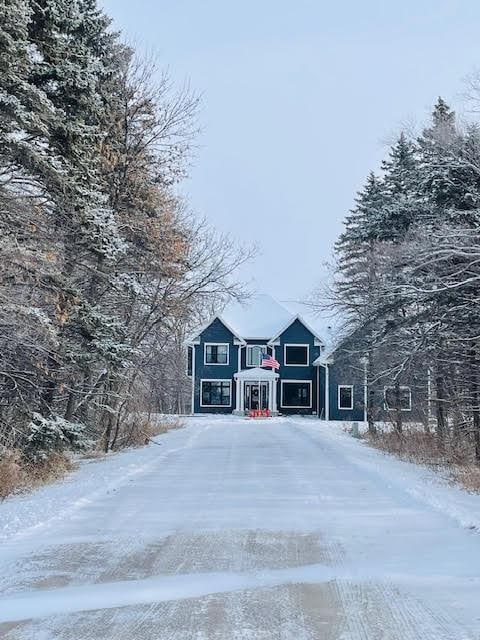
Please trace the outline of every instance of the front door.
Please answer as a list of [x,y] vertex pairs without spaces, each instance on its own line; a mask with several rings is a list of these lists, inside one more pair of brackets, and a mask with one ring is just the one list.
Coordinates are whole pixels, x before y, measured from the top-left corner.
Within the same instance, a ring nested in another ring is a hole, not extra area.
[[249,410],[268,409],[268,382],[245,382],[245,409]]

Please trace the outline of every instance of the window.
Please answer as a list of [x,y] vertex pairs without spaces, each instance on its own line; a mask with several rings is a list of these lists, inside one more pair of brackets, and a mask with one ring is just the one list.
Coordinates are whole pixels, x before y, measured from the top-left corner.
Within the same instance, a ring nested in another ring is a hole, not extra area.
[[246,350],[246,363],[247,367],[260,367],[262,358],[262,353],[266,352],[266,348],[265,345],[247,345]]
[[212,407],[231,406],[231,380],[201,380],[201,401],[200,403],[202,407]]
[[411,391],[410,387],[406,386],[395,387],[385,387],[384,392],[384,406],[386,410],[398,410],[399,407],[401,411],[411,411]]
[[225,365],[229,363],[229,343],[206,343],[205,346],[204,360],[204,364]]
[[338,385],[338,409],[345,410],[349,410],[353,409],[353,385]]
[[311,408],[311,381],[281,381],[281,406],[285,408]]
[[187,376],[191,377],[192,376],[193,364],[193,347],[189,346],[187,350]]
[[309,345],[299,344],[284,344],[284,364],[288,366],[307,366],[309,363]]

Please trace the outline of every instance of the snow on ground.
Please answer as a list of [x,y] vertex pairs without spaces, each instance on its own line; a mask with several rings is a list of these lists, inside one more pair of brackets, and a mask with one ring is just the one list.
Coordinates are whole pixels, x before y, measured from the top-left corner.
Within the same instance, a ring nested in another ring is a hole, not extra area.
[[[350,461],[360,468],[381,475],[391,488],[395,487],[406,492],[426,505],[451,518],[460,526],[468,529],[476,530],[480,536],[480,495],[469,492],[452,482],[441,470],[437,471],[425,466],[400,460],[394,456],[371,448],[366,442],[359,442],[345,436],[348,431],[342,423],[331,422],[328,434],[331,438],[340,437],[343,451]],[[382,461],[381,467],[378,460]]]
[[154,445],[109,456],[106,460],[85,462],[64,481],[3,502],[0,506],[0,635],[8,640],[57,638],[75,640],[166,638],[173,640],[201,639],[364,640],[479,640],[480,631],[480,526],[480,497],[453,487],[427,469],[390,457],[345,434],[338,424],[294,417],[252,421],[233,417],[205,416],[189,419],[187,427],[157,438],[161,446]]

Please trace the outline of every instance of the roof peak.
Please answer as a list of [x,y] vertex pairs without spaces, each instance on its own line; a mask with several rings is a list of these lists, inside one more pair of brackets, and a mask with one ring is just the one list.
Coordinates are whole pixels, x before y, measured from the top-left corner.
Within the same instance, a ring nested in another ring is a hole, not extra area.
[[270,339],[280,328],[286,324],[288,320],[296,317],[289,310],[270,295],[262,293],[256,293],[243,303],[238,302],[228,305],[219,317],[235,329],[236,333],[246,339]]
[[254,293],[245,300],[232,302],[221,313],[217,313],[210,321],[195,333],[197,337],[216,318],[221,321],[242,344],[247,340],[259,340],[270,342],[276,339],[297,319],[323,344],[323,340],[315,329],[310,326],[301,313],[293,311],[268,293]]

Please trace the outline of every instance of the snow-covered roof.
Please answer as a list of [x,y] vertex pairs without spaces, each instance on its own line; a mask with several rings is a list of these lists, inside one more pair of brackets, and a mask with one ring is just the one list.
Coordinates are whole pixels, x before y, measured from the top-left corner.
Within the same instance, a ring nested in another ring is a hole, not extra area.
[[234,379],[249,380],[260,381],[274,379],[278,378],[279,374],[271,370],[256,367],[243,370],[234,374]]
[[229,305],[219,317],[227,323],[234,330],[236,334],[241,336],[245,339],[270,339],[293,321],[295,316],[271,296],[264,294],[258,294],[249,299],[248,303],[244,304],[236,303]]
[[326,344],[316,328],[317,322],[313,324],[310,318],[310,325],[301,314],[292,311],[269,295],[265,294],[255,294],[249,298],[247,303],[236,302],[227,306],[224,311],[211,318],[207,324],[197,330],[186,342],[188,344],[195,343],[202,332],[217,318],[225,325],[242,344],[247,340],[262,340],[273,342],[297,319],[304,324],[321,344]]
[[332,364],[334,361],[334,357],[332,352],[328,351],[329,352],[323,353],[312,362],[313,366],[321,366],[329,364]]

